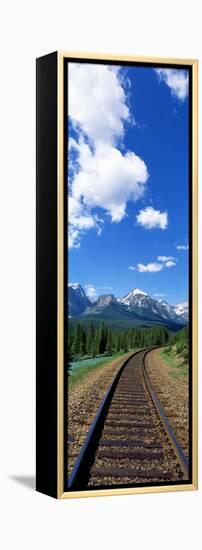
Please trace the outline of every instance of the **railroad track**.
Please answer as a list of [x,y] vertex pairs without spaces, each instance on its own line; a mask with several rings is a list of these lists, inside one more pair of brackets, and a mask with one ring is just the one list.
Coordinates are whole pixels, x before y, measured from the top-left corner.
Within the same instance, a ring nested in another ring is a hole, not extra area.
[[73,468],[68,480],[68,490],[81,490],[89,488],[101,487],[128,486],[173,482],[189,479],[189,466],[188,461],[173,431],[161,405],[151,385],[145,365],[145,357],[152,348],[135,353],[123,363],[103,399]]

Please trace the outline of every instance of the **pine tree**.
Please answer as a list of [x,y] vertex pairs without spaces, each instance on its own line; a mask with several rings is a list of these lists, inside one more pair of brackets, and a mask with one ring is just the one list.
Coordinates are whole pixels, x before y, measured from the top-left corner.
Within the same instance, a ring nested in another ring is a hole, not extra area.
[[95,342],[95,355],[99,355],[99,329],[96,329],[94,340]]
[[121,345],[120,334],[118,331],[116,341],[116,351],[119,352],[121,348]]
[[106,353],[111,355],[112,353],[112,334],[110,329],[108,329],[107,339],[106,344],[105,351]]
[[86,354],[86,335],[84,330],[82,326],[81,325],[80,332],[80,346],[79,350],[80,356],[82,356]]
[[122,348],[124,352],[124,353],[128,351],[128,347],[127,338],[126,331],[123,332],[122,341]]
[[75,328],[74,335],[74,336],[72,344],[72,349],[71,349],[73,357],[78,357],[80,354],[80,342],[81,328],[79,323],[78,322]]
[[114,352],[125,352],[131,349],[141,348],[158,345],[165,345],[170,342],[176,346],[180,353],[188,354],[189,330],[187,327],[181,330],[171,337],[166,328],[161,326],[153,326],[146,328],[142,328],[142,327],[123,330],[112,329],[106,326],[104,322],[95,329],[91,321],[86,331],[85,325],[82,325],[79,321],[73,329],[71,326],[68,334],[68,351],[69,361],[83,356],[87,353],[89,356],[94,357],[97,355],[106,353],[111,354]]
[[86,339],[86,351],[91,357],[93,350],[93,345],[95,333],[94,328],[92,322],[91,322],[88,329]]
[[107,331],[106,327],[104,323],[103,322],[100,328],[99,341],[99,353],[102,354],[105,352],[106,347],[107,335]]

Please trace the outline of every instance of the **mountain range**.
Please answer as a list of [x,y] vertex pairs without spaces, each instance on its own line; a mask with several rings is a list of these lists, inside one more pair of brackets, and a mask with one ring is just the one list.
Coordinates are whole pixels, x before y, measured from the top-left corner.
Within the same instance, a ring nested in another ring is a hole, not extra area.
[[81,320],[84,322],[91,320],[96,323],[105,321],[111,326],[116,326],[120,328],[128,328],[134,326],[139,326],[162,325],[171,330],[177,330],[188,323],[188,302],[183,302],[176,305],[169,305],[165,300],[157,300],[151,297],[145,292],[136,288],[132,290],[125,296],[117,299],[113,294],[107,294],[101,295],[93,303],[87,296],[83,288],[80,284],[70,284],[68,286],[68,317],[73,320]]

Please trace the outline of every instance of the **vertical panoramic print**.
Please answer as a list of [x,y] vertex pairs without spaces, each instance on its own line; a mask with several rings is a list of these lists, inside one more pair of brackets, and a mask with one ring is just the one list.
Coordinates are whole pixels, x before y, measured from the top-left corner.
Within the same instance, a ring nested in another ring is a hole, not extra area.
[[191,341],[189,328],[190,290],[189,248],[191,219],[190,206],[191,197],[190,110],[190,69],[182,66],[88,61],[67,61],[66,106],[68,217],[68,280],[66,280],[68,337],[65,342],[68,358],[66,365],[65,402],[67,420],[65,424],[65,480],[68,491],[184,484],[190,482],[191,454]]

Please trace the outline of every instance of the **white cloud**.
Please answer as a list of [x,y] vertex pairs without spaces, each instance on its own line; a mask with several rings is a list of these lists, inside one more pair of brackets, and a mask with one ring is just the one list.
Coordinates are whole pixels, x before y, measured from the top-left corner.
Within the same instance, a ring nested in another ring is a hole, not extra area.
[[80,171],[75,176],[72,186],[72,192],[74,197],[78,202],[82,199],[87,208],[91,209],[95,207],[100,207],[106,210],[113,222],[118,222],[125,216],[126,210],[126,204],[128,200],[136,201],[144,194],[145,186],[148,176],[147,169],[143,160],[130,151],[124,154],[116,148],[104,145],[100,147],[93,153],[88,145],[81,140],[78,146]]
[[159,228],[163,230],[167,228],[168,224],[168,216],[167,212],[161,212],[158,210],[156,210],[152,207],[147,207],[144,209],[140,210],[136,218],[138,225],[140,225],[146,229],[148,229]]
[[188,244],[186,245],[178,245],[175,247],[179,250],[188,250],[189,249],[189,245]]
[[68,234],[68,247],[71,248],[79,248],[80,246],[80,232],[72,227],[69,227]]
[[117,142],[117,139],[122,137],[124,133],[124,121],[130,121],[131,118],[129,109],[126,103],[126,97],[124,89],[119,77],[120,67],[113,68],[106,65],[90,64],[68,63],[68,113],[75,127],[82,130],[88,137],[92,141],[97,144],[101,142],[112,144]]
[[91,228],[96,228],[98,234],[100,234],[102,230],[101,224],[103,223],[103,220],[99,218],[95,215],[92,215],[86,207],[73,196],[69,196],[68,201],[68,211],[69,227],[68,236],[69,248],[80,247],[80,238],[83,233],[83,230],[87,230]]
[[152,262],[147,264],[138,263],[137,266],[137,271],[142,272],[150,272],[150,273],[162,271],[164,265],[156,262]]
[[76,139],[70,138],[69,143],[69,165],[71,173],[69,177],[69,183],[71,199],[70,216],[70,228],[81,232],[80,237],[86,230],[95,227],[100,235],[102,221],[94,215],[94,208],[102,208],[110,218],[112,222],[120,222],[126,214],[126,207],[129,200],[134,202],[143,196],[149,175],[144,161],[132,151],[125,151],[118,149],[118,144],[124,137],[124,123],[135,123],[129,109],[120,68],[101,65],[69,63],[68,112],[76,133]]
[[86,293],[86,295],[92,300],[96,300],[97,296],[97,290],[95,286],[91,284],[88,284],[84,285],[84,286]]
[[158,256],[157,259],[159,261],[152,262],[146,263],[148,264],[139,263],[135,266],[131,265],[127,268],[132,271],[137,271],[141,273],[149,272],[152,273],[159,272],[166,268],[170,268],[175,266],[176,262],[174,258],[170,257],[162,256]]
[[92,227],[95,226],[95,222],[94,218],[85,211],[82,205],[83,204],[78,201],[77,201],[75,197],[71,196],[70,195],[68,202],[68,212],[69,220],[70,224],[79,229],[87,229]]
[[159,256],[158,255],[157,260],[161,262],[166,262],[172,260],[174,260],[175,262],[175,258],[171,256]]
[[159,80],[163,82],[170,88],[171,92],[171,94],[179,99],[179,100],[184,101],[185,99],[188,95],[188,87],[189,81],[188,72],[182,69],[155,69],[155,71],[158,76]]
[[175,266],[176,264],[176,262],[172,260],[167,261],[165,262],[165,266],[169,268]]

